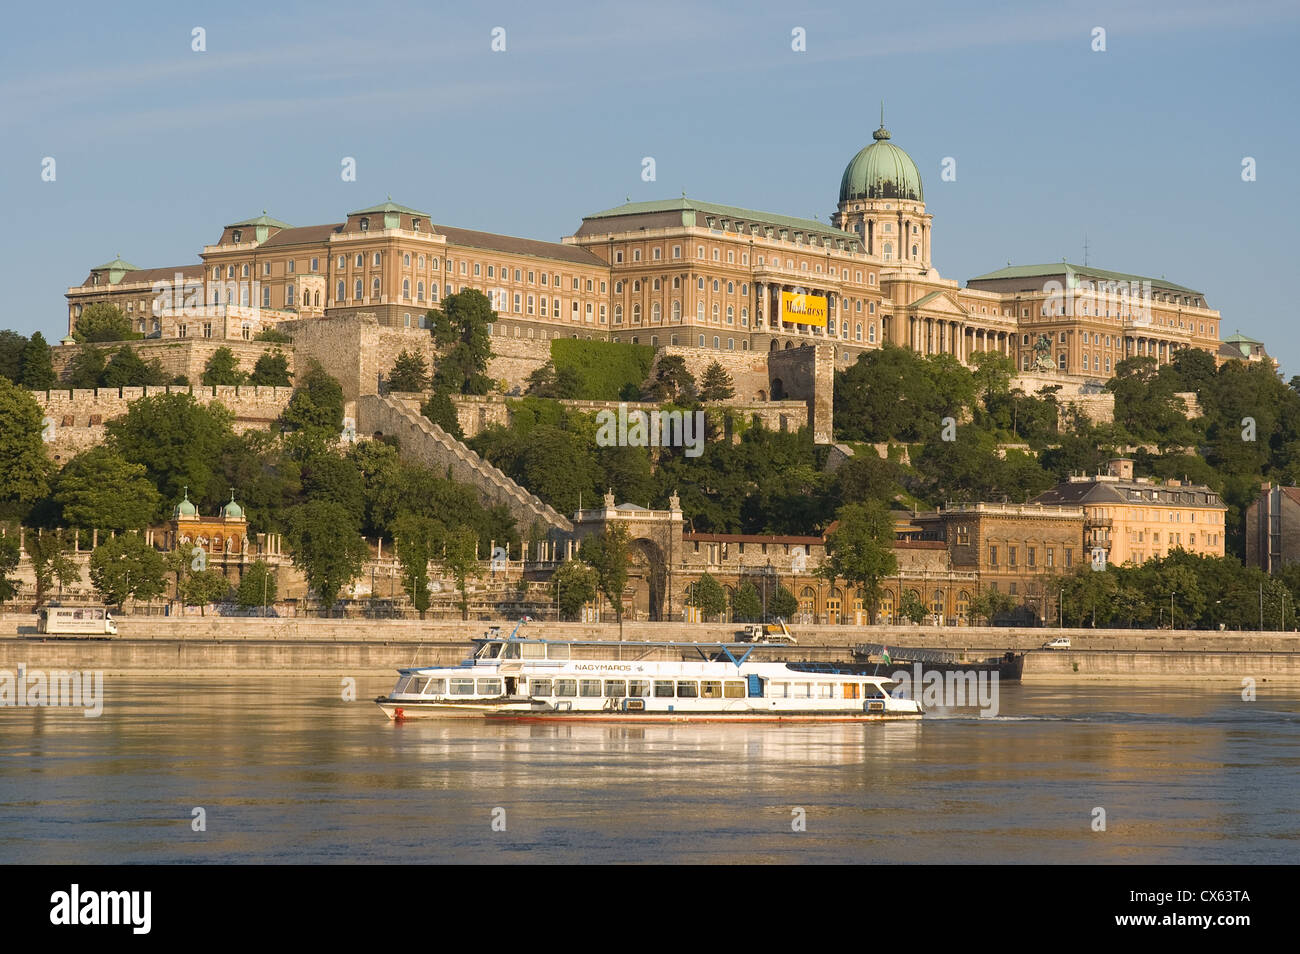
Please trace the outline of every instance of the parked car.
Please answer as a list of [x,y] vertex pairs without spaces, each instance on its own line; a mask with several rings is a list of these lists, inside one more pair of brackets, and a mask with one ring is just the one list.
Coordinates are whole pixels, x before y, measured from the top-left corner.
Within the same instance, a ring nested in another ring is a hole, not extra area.
[[1067,650],[1071,648],[1071,642],[1069,637],[1065,636],[1060,636],[1050,640],[1043,644],[1043,649],[1056,650]]

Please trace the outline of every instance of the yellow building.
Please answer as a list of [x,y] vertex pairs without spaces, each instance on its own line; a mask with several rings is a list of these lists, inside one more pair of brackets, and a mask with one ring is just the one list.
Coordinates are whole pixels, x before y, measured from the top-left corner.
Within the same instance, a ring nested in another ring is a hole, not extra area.
[[1084,546],[1095,562],[1100,554],[1106,563],[1137,564],[1164,556],[1176,549],[1209,556],[1225,555],[1225,519],[1227,508],[1217,493],[1208,487],[1171,480],[1159,484],[1148,478],[1134,478],[1132,459],[1111,459],[1105,475],[1075,476],[1033,499],[1035,503],[1082,507],[1084,512]]

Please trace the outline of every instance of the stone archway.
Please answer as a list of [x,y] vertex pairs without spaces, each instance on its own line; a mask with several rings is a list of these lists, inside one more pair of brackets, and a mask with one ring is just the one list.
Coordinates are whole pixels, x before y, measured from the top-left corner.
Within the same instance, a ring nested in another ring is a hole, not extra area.
[[629,543],[628,556],[628,586],[632,592],[631,619],[664,620],[664,603],[666,591],[667,565],[663,550],[654,541],[640,536]]

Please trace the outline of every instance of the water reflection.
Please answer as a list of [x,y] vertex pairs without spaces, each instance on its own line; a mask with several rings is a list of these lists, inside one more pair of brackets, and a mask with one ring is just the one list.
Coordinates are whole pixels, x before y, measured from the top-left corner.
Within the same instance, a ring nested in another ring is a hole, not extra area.
[[[86,720],[79,711],[0,709],[0,861],[496,861],[513,858],[541,861],[994,861],[1153,862],[1297,860],[1296,772],[1300,767],[1300,690],[1272,687],[1248,705],[1231,686],[1159,685],[1003,686],[998,718],[984,719],[973,709],[940,710],[921,722],[856,725],[700,725],[490,724],[468,721],[389,723],[368,699],[390,688],[391,678],[358,679],[357,702],[343,702],[339,679],[326,677],[153,679],[118,677],[106,680],[104,715]],[[189,828],[195,805],[207,810],[207,832]],[[1093,808],[1106,808],[1107,831],[1091,831]],[[506,832],[490,828],[495,806],[506,809]],[[790,830],[795,807],[807,812],[807,831]]]

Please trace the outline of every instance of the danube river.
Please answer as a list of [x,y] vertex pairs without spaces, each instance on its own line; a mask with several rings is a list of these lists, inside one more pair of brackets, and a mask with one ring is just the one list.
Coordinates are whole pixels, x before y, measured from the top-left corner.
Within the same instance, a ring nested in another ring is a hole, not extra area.
[[1003,684],[997,718],[980,718],[976,710],[938,710],[911,724],[799,726],[707,726],[487,725],[473,721],[389,723],[369,699],[392,687],[389,677],[360,679],[355,702],[344,701],[340,679],[323,677],[109,676],[98,719],[70,709],[0,708],[0,862],[786,862],[1294,863],[1300,860],[1300,687],[1261,683],[1250,703],[1230,684]]

